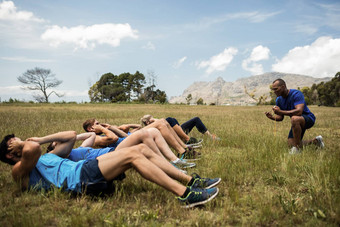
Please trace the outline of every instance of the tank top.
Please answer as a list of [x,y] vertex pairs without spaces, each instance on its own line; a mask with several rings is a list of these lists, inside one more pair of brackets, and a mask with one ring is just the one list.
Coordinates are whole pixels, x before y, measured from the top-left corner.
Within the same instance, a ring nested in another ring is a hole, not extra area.
[[34,169],[30,172],[29,179],[29,188],[38,189],[44,189],[48,190],[53,185],[66,191],[81,192],[81,186],[80,175],[82,167],[85,161],[74,162],[68,159],[62,158],[54,154],[48,153],[41,156],[38,161]]

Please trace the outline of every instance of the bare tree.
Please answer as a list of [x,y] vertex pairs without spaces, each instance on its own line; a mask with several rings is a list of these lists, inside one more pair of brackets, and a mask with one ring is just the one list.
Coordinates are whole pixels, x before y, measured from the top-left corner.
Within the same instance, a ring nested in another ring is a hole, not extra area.
[[59,86],[62,82],[62,81],[55,78],[55,74],[51,74],[51,70],[36,67],[36,68],[27,71],[17,78],[19,82],[28,86],[23,87],[24,89],[41,91],[43,95],[39,94],[33,95],[34,99],[39,102],[44,102],[48,103],[49,102],[49,98],[52,93],[56,94],[59,98],[63,96],[63,94],[59,94],[56,92],[52,90],[53,91],[48,91],[48,89],[53,88]]

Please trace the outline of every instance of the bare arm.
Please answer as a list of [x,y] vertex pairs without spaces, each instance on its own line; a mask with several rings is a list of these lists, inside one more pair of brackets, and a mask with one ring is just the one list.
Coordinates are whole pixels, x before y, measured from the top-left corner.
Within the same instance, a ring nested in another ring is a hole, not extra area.
[[28,138],[27,141],[33,141],[42,144],[54,142],[58,142],[54,149],[50,153],[56,154],[57,155],[63,158],[65,158],[68,156],[72,149],[76,140],[76,132],[74,131],[63,131],[65,132],[60,132],[43,137],[36,137]]
[[276,121],[281,121],[285,118],[284,117],[283,115],[274,115],[276,116],[273,115],[269,112],[265,112],[265,115],[270,119]]
[[96,134],[93,132],[88,132],[86,133],[78,134],[76,138],[77,142],[79,140],[83,140],[82,144],[79,146],[84,147],[92,147],[94,145],[96,137]]
[[126,137],[128,136],[125,131],[117,126],[106,124],[102,124],[102,126],[110,130],[115,133],[118,137]]
[[117,142],[118,138],[118,137],[114,132],[109,129],[104,127],[101,125],[95,125],[93,126],[96,132],[99,132],[105,134],[105,136],[98,136],[97,134],[95,141],[95,146],[102,147],[106,147],[113,143]]
[[28,185],[29,178],[29,174],[35,166],[41,154],[41,149],[40,145],[36,142],[29,141],[25,141],[23,145],[22,154],[21,160],[15,164],[12,170],[12,175],[15,181],[21,184],[22,189],[27,189]]
[[278,115],[284,116],[284,115],[292,117],[290,116],[301,116],[303,112],[304,106],[304,104],[299,104],[295,106],[295,109],[291,110],[281,110],[278,106],[274,106],[273,109],[274,113]]

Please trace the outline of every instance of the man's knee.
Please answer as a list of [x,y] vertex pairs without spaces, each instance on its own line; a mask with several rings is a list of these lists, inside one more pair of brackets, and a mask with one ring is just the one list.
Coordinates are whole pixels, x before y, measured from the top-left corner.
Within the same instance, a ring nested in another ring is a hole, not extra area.
[[143,144],[139,144],[138,147],[139,152],[145,156],[145,157],[149,157],[153,155],[154,155],[154,153],[147,145]]
[[292,116],[291,118],[291,122],[292,126],[301,126],[303,124],[304,118],[301,116]]

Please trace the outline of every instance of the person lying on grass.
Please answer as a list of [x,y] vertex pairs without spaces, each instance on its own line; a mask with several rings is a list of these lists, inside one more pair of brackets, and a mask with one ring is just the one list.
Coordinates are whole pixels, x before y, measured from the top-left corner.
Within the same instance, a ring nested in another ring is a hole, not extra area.
[[[96,139],[96,135],[94,132],[90,132],[84,133],[77,135],[77,140],[83,140],[83,141],[80,147],[72,150],[68,158],[74,161],[78,161],[89,157],[87,156],[96,158],[97,156],[119,149],[134,146],[142,143],[146,145],[157,155],[158,155],[164,159],[168,159],[172,165],[181,171],[186,173],[186,171],[180,169],[183,168],[190,168],[196,166],[196,164],[187,162],[176,157],[169,147],[160,133],[157,129],[154,128],[146,130],[142,129],[132,134],[125,139],[116,147],[103,147],[100,149],[89,149],[89,147],[93,147]],[[55,142],[47,148],[51,150],[54,146],[56,142]]]
[[[219,138],[214,134],[210,133],[199,117],[195,117],[191,119],[180,125],[176,118],[168,117],[165,119],[174,130],[179,137],[188,145],[189,144],[196,144],[202,142],[202,140],[197,140],[196,138],[190,137],[188,135],[192,130],[195,126],[199,132],[203,134],[207,135],[213,139],[214,140],[218,140]],[[160,120],[165,120],[163,119],[157,119],[152,117],[154,116],[150,115],[144,115],[141,119],[142,126],[146,126]]]
[[290,154],[298,154],[303,145],[315,144],[323,148],[324,146],[323,139],[321,135],[318,136],[311,140],[306,141],[302,141],[305,131],[310,128],[314,125],[316,119],[313,113],[309,109],[305,101],[303,93],[301,91],[294,89],[287,89],[285,81],[281,79],[276,79],[272,84],[272,90],[277,97],[276,104],[272,109],[275,115],[269,112],[265,112],[265,115],[270,119],[276,121],[282,121],[284,118],[284,116],[289,116],[291,123],[291,128],[288,137],[288,143],[291,147]]
[[[95,149],[96,148],[92,148],[95,138],[96,134],[93,132],[89,132],[85,133],[77,134],[76,140],[81,140],[83,141],[80,147],[72,149],[68,157],[67,158],[73,161],[78,161],[86,159],[87,160],[92,160],[100,156],[110,152],[113,152],[115,149],[111,147]],[[206,187],[212,187],[218,184],[222,180],[219,178],[210,179],[208,178],[200,178],[198,174],[194,173],[192,176],[188,176],[186,173],[171,165],[170,166],[168,162],[164,162],[164,160],[160,160],[164,164],[160,164],[168,167],[165,169],[171,169],[178,172],[175,179],[181,182],[189,184],[195,179],[199,179],[206,189]],[[147,141],[132,142],[132,140],[137,141],[133,138],[139,135],[136,133],[128,138],[119,145],[116,149],[118,150],[127,147],[143,143],[149,147],[151,142]],[[53,142],[48,146],[47,153],[54,149],[58,142]],[[156,155],[159,153],[155,152],[150,155]]]
[[[162,122],[157,122],[159,123],[152,124],[144,128],[146,130],[155,138],[155,141],[161,141],[160,137],[163,137],[167,144],[179,153],[178,154],[181,160],[198,160],[201,156],[200,152],[195,151],[194,149],[186,145],[178,138],[178,141],[176,138],[177,134],[176,134],[168,123]],[[124,138],[120,138],[123,132],[117,132],[117,126],[113,126],[107,123],[101,124],[98,120],[94,119],[88,119],[83,123],[83,127],[86,132],[94,132],[97,134],[94,145],[96,147],[114,147],[119,145],[128,135],[126,134]],[[156,127],[159,131],[154,130]],[[179,140],[182,143],[178,143]],[[134,132],[138,132],[138,130]]]
[[[103,184],[112,180],[129,169],[134,169],[144,178],[160,186],[176,195],[179,202],[186,208],[193,207],[207,202],[213,199],[218,193],[218,188],[212,187],[208,189],[203,188],[199,183],[188,186],[183,185],[174,180],[179,172],[174,168],[168,168],[172,165],[165,165],[166,161],[162,158],[154,153],[147,145],[142,144],[117,150],[100,156],[92,160],[84,160],[75,162],[65,158],[69,155],[76,140],[76,132],[72,131],[65,131],[42,137],[33,137],[23,141],[19,138],[12,135],[5,136],[0,145],[0,160],[14,166],[12,167],[12,175],[15,181],[20,185],[23,190],[30,189],[49,189],[54,186],[61,189],[77,193],[85,193],[87,188],[91,187],[91,191],[103,191]],[[54,149],[48,153],[42,155],[41,148],[42,144],[54,142],[55,140],[57,143]],[[193,180],[193,183],[201,181],[199,180]]]

